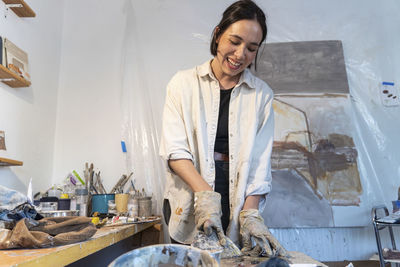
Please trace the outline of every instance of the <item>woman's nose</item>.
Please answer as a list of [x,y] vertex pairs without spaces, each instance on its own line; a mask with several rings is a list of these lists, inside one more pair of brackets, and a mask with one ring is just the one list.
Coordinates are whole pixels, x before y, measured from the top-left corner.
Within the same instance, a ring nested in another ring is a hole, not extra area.
[[245,56],[245,48],[244,46],[241,46],[237,47],[237,48],[235,52],[235,55],[237,59],[243,59]]

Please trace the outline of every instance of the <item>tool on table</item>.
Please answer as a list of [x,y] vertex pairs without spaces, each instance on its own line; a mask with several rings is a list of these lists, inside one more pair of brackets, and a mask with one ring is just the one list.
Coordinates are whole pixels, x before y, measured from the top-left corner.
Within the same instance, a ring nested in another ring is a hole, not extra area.
[[215,231],[212,232],[210,236],[206,235],[203,231],[197,231],[199,232],[195,235],[194,240],[191,245],[191,246],[195,247],[212,252],[221,251],[221,258],[229,258],[238,257],[243,255],[239,248],[235,245],[231,239],[226,236],[225,235],[226,241],[226,243],[225,248],[221,246],[217,235]]
[[72,172],[75,177],[80,181],[82,185],[85,185],[86,184],[75,170],[72,171]]
[[86,188],[87,190],[88,188],[87,184],[88,186],[89,176],[89,165],[86,161],[85,166],[84,172],[84,176]]
[[93,164],[90,165],[89,174],[89,180],[90,188],[93,188],[94,189],[93,183],[94,181],[94,168]]
[[130,181],[131,183],[132,189],[135,193],[136,191],[134,184],[134,179],[131,179]]
[[125,175],[125,174],[121,176],[121,177],[111,191],[111,193],[123,193],[123,189],[128,180],[130,179],[133,174],[133,172],[131,172],[129,176]]
[[95,186],[93,185],[91,185],[91,190],[95,191],[96,194],[100,194],[99,193]]
[[97,176],[97,180],[100,190],[100,192],[101,190],[103,194],[106,194],[107,193],[101,179],[100,172],[100,171],[95,175]]

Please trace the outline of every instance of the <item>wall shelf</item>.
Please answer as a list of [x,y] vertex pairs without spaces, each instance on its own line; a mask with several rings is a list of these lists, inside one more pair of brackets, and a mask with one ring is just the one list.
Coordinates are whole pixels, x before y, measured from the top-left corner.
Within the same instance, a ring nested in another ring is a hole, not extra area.
[[3,1],[6,5],[13,5],[9,7],[17,16],[22,17],[35,17],[36,15],[35,13],[25,1],[21,0],[3,0]]
[[0,81],[14,88],[21,87],[29,87],[31,84],[31,82],[19,76],[8,69],[5,66],[1,65],[0,66]]
[[22,166],[24,162],[15,160],[5,158],[1,158],[0,156],[0,166]]

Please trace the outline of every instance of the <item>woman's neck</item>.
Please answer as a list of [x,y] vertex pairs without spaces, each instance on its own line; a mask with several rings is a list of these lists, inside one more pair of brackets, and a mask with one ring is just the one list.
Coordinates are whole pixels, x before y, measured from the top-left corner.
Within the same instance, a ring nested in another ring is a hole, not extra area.
[[215,60],[214,59],[211,63],[211,69],[214,75],[218,81],[220,86],[220,89],[223,90],[227,90],[232,88],[239,82],[240,76],[241,75],[231,76],[227,75],[215,64],[217,64]]

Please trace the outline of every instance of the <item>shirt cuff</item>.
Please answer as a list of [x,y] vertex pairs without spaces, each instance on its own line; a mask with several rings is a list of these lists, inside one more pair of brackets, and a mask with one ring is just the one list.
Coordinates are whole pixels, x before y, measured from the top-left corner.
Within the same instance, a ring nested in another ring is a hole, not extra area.
[[249,184],[246,190],[246,195],[245,197],[253,195],[258,195],[260,196],[259,207],[259,211],[261,212],[265,209],[266,203],[266,198],[267,194],[271,191],[271,182],[259,182],[257,183]]

